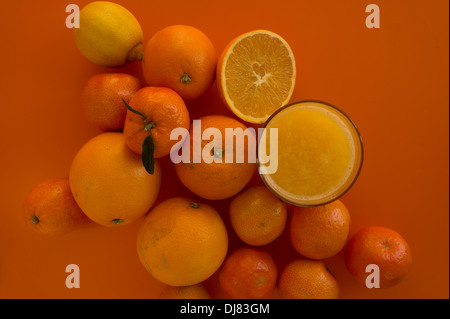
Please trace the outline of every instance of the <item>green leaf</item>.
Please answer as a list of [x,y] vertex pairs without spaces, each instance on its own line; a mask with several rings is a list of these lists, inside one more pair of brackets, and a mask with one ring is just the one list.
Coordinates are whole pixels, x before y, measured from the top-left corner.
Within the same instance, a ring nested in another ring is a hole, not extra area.
[[154,174],[155,159],[154,156],[154,144],[151,132],[150,131],[150,135],[147,136],[143,143],[142,148],[142,162],[147,172],[152,175]]

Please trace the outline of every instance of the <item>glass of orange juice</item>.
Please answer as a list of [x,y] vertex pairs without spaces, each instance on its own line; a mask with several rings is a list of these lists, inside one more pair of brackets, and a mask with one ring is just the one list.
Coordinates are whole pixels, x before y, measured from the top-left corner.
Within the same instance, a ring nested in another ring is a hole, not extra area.
[[331,104],[314,100],[306,100],[291,103],[279,109],[265,122],[258,149],[258,165],[261,178],[269,189],[282,200],[297,206],[315,206],[327,204],[337,199],[349,190],[356,180],[361,169],[363,157],[363,146],[361,137],[357,128],[351,119],[343,112]]

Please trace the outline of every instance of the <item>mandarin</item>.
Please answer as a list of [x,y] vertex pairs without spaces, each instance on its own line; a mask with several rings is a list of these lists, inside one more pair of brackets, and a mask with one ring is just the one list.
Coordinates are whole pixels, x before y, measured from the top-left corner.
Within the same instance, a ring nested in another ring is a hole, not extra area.
[[[205,199],[214,200],[225,199],[234,196],[244,188],[251,179],[256,169],[256,160],[252,160],[248,155],[256,146],[256,138],[252,133],[248,134],[247,127],[240,122],[232,118],[220,115],[211,115],[200,118],[201,128],[196,131],[197,127],[193,124],[189,133],[189,142],[187,141],[182,145],[190,148],[189,157],[175,164],[175,170],[181,182],[193,193]],[[239,163],[238,157],[237,150],[242,156]],[[184,146],[180,151],[185,152]],[[197,163],[195,157],[199,157]],[[201,138],[200,142],[196,137]]]
[[102,131],[123,131],[127,110],[122,100],[129,102],[134,94],[143,86],[137,77],[123,73],[103,73],[91,76],[86,83],[82,91],[81,104],[84,114],[90,124]]
[[345,255],[345,262],[347,267],[350,272],[361,284],[366,285],[366,281],[369,274],[367,271],[367,266],[374,265],[378,266],[380,278],[379,279],[380,288],[387,288],[396,285],[401,282],[410,270],[412,263],[412,259],[411,250],[406,240],[397,232],[389,228],[378,226],[369,226],[361,229],[351,238],[346,248]]
[[276,265],[272,257],[267,251],[260,248],[248,247],[242,247],[235,250],[228,255],[219,271],[219,280],[221,288],[226,294],[232,298],[241,299],[253,299],[268,298],[275,289],[278,275]]
[[[128,146],[132,150],[138,154],[142,154],[143,144],[148,135],[152,135],[154,147],[154,157],[159,158],[168,155],[174,145],[178,142],[170,139],[172,129],[179,128],[189,129],[190,122],[189,113],[183,100],[174,90],[164,87],[144,87],[135,93],[128,105],[133,110],[128,109],[123,132]],[[132,111],[137,111],[138,113]]]
[[231,201],[229,208],[229,214],[232,227],[240,239],[247,244],[254,246],[260,246],[270,243],[280,236],[285,228],[288,215],[287,205],[276,197],[265,185],[257,185],[245,189],[234,197]]
[[295,250],[303,256],[312,259],[324,259],[335,255],[341,251],[346,243],[348,235],[350,223],[350,216],[347,208],[340,200],[336,200],[328,204],[314,207],[303,207],[293,206],[291,210],[290,221],[290,241]]
[[74,199],[70,189],[68,178],[50,178],[40,182],[26,195],[24,203],[24,214],[26,224],[39,234],[53,236],[66,234],[76,229],[82,225],[88,220],[86,216],[79,207]]
[[285,299],[337,299],[339,295],[339,286],[337,281],[325,265],[323,261],[313,260],[302,258],[298,258],[288,263],[282,270],[278,279],[278,288],[280,295]]

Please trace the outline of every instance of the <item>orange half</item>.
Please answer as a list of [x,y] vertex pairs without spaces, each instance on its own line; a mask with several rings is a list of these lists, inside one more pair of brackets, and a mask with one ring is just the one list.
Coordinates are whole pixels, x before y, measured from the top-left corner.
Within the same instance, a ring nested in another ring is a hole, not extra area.
[[272,113],[282,106],[288,103],[294,90],[296,75],[296,66],[293,53],[287,42],[280,36],[270,31],[262,30],[256,30],[241,35],[230,42],[224,50],[218,62],[217,71],[217,83],[220,96],[229,109],[242,120],[251,123],[264,123]]

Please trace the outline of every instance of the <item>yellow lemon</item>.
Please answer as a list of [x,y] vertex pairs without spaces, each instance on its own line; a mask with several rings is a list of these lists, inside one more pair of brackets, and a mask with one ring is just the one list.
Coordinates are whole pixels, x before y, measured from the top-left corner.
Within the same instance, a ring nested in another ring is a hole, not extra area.
[[106,1],[95,1],[85,6],[80,12],[80,28],[74,28],[75,41],[79,50],[88,60],[99,65],[110,67],[116,67],[123,66],[131,62],[138,60],[142,60],[143,52],[142,42],[143,40],[143,34],[141,26],[133,14],[123,7],[117,4]]

